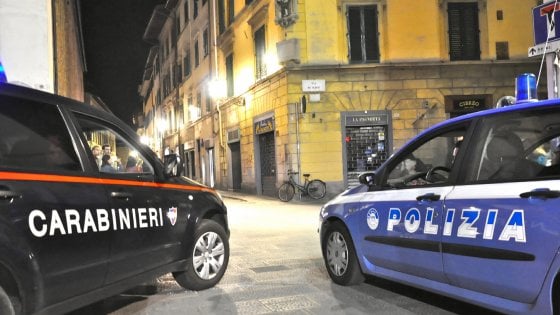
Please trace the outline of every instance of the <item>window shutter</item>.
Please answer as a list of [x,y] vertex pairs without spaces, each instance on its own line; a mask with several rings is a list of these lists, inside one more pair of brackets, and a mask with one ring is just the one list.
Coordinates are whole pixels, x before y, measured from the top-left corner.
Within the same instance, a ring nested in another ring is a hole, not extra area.
[[379,61],[378,33],[377,24],[378,19],[376,6],[365,6],[364,11],[363,18],[364,28],[365,60],[369,62],[374,61]]
[[362,62],[362,53],[361,44],[362,40],[361,21],[360,7],[348,7],[348,28],[349,36],[348,34],[349,44],[349,53],[351,62]]
[[450,61],[459,60],[480,60],[479,28],[478,19],[478,10],[477,3],[449,3],[448,8],[448,18],[450,57]]

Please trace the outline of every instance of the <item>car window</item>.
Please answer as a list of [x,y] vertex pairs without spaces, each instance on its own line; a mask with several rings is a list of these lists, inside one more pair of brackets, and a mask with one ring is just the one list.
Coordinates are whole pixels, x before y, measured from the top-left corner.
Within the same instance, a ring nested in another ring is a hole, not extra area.
[[484,119],[477,142],[477,145],[473,147],[473,164],[466,166],[471,168],[468,174],[468,181],[472,182],[485,181],[519,181],[560,176],[560,150],[559,146],[560,128],[560,110],[549,109],[547,110],[509,113]]
[[431,184],[439,184],[447,182],[448,178],[461,145],[466,131],[466,127],[461,127],[435,136],[425,141],[411,152],[405,153],[398,157],[396,161],[388,171],[387,184],[393,187],[404,187]]
[[91,161],[94,161],[96,166],[100,173],[125,175],[154,174],[154,168],[150,163],[138,150],[138,149],[112,128],[105,124],[86,117],[78,116],[78,121],[85,139],[87,139]]
[[0,140],[0,167],[40,171],[81,171],[82,167],[65,123],[57,107],[47,104],[0,95],[0,132],[2,136]]

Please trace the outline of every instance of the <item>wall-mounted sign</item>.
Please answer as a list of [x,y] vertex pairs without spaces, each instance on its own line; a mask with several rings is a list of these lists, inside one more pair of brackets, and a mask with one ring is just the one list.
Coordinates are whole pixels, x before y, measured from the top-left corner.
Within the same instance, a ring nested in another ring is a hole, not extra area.
[[302,91],[305,92],[324,92],[326,84],[325,85],[325,80],[302,80]]
[[484,104],[484,99],[478,99],[474,98],[476,99],[459,100],[455,100],[453,103],[455,111],[456,110],[466,110],[477,109]]
[[261,134],[269,132],[274,131],[274,117],[270,117],[259,121],[254,123],[255,129],[255,134]]
[[356,126],[379,125],[388,125],[388,116],[386,112],[383,113],[367,115],[350,115],[346,116],[346,126]]
[[492,95],[490,94],[486,95],[451,95],[445,96],[445,108],[446,112],[450,113],[454,113],[461,114],[478,111],[489,108],[489,104],[492,104]]

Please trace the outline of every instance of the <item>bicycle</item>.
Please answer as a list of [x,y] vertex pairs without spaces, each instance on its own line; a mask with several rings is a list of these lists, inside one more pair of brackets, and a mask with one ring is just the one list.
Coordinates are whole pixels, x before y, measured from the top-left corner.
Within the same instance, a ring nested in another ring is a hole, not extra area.
[[307,195],[314,199],[320,199],[324,197],[326,193],[326,184],[322,180],[316,179],[309,181],[310,174],[303,174],[305,181],[303,185],[299,185],[293,178],[293,175],[299,174],[298,172],[294,172],[290,170],[288,172],[289,177],[289,181],[281,185],[278,191],[278,196],[281,201],[287,202],[291,200],[294,196],[296,188],[303,194],[301,195]]

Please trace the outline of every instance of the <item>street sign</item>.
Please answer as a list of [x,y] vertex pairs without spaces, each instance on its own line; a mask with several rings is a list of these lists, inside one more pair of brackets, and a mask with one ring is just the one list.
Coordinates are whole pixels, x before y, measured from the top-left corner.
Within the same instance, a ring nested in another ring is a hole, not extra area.
[[553,2],[549,2],[533,8],[533,18],[534,40],[534,44],[537,45],[544,43],[548,40],[549,41],[560,39],[560,27],[555,27],[560,21],[560,3]]
[[[545,53],[550,53],[555,52],[560,49],[560,40],[558,40],[554,41],[548,42],[548,44],[544,43],[539,44],[528,48],[528,57],[532,57],[541,55]],[[546,45],[546,50],[545,48]]]
[[302,80],[302,91],[305,92],[324,92],[325,90],[325,80],[318,79],[316,80]]

